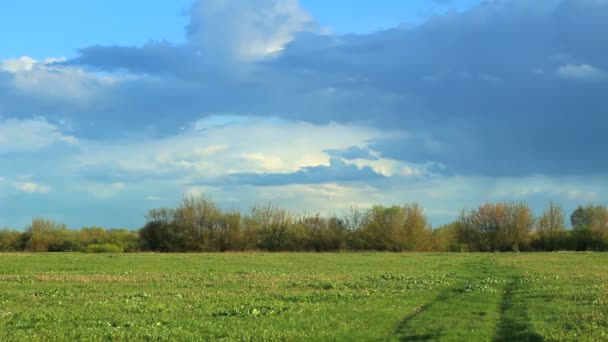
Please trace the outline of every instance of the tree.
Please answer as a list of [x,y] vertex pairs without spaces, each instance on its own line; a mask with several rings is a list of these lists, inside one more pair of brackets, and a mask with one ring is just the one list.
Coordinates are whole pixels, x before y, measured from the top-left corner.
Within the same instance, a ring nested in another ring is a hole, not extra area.
[[173,222],[174,214],[174,210],[166,208],[151,209],[146,216],[146,224],[140,229],[139,233],[142,247],[147,250],[166,252],[177,252],[184,251],[183,247],[182,236]]
[[401,251],[405,247],[400,244],[403,240],[403,236],[399,231],[398,226],[403,219],[402,212],[398,206],[389,207],[385,207],[381,205],[376,205],[369,210],[367,222],[361,229],[359,233],[362,244],[365,249],[378,250]]
[[288,230],[293,223],[294,220],[292,215],[283,209],[269,203],[265,205],[256,205],[251,208],[249,216],[246,221],[250,227],[253,227],[258,232],[260,239],[259,243],[261,247],[269,251],[277,251],[282,250],[285,246]]
[[540,241],[544,250],[551,251],[557,250],[561,241],[566,233],[565,218],[562,207],[551,201],[549,205],[544,211],[538,221],[537,228]]
[[495,204],[487,203],[482,205],[476,210],[471,211],[465,221],[469,226],[470,229],[478,233],[480,237],[480,251],[495,251],[499,250],[501,233],[507,214],[504,204],[499,203]]
[[367,209],[360,208],[356,206],[351,206],[349,210],[343,215],[342,220],[344,224],[345,229],[348,231],[346,244],[348,248],[355,249],[361,249],[365,248],[365,246],[362,235],[364,227],[368,224],[369,219],[371,210]]
[[291,238],[293,245],[292,250],[307,250],[320,252],[323,251],[332,251],[346,249],[347,229],[343,220],[336,217],[337,216],[323,217],[318,213],[313,215],[304,215],[299,218],[297,223],[294,228]]
[[421,207],[417,203],[399,206],[385,207],[380,205],[374,206],[368,213],[365,225],[361,228],[359,232],[364,248],[375,250],[404,251],[423,250],[429,248],[430,244],[430,231],[428,223]]
[[42,218],[35,218],[27,229],[24,235],[25,241],[25,249],[34,252],[47,252],[70,251],[74,250],[74,242],[71,238],[70,233],[67,226]]
[[461,225],[460,222],[456,221],[445,225],[440,226],[435,229],[433,229],[431,237],[431,250],[445,252],[461,252],[461,246],[458,237],[458,231]]
[[454,226],[456,238],[458,242],[459,248],[464,248],[468,252],[483,251],[481,234],[473,223],[473,217],[472,213],[462,210],[457,221]]
[[476,250],[485,251],[518,251],[523,248],[527,247],[529,241],[530,233],[534,223],[534,218],[530,208],[523,202],[521,203],[487,203],[480,206],[476,209],[461,214],[459,231],[458,235],[461,242],[465,241],[471,249],[475,246]]
[[415,251],[419,251],[428,250],[430,247],[430,239],[431,229],[427,219],[421,206],[416,203],[406,204],[401,207],[404,217],[403,228],[405,235],[404,245],[406,250]]
[[304,234],[304,238],[301,242],[302,246],[300,247],[308,250],[313,250],[319,252],[327,249],[323,240],[324,236],[324,231],[326,224],[325,219],[321,217],[322,216],[318,213],[314,215],[304,215],[300,218],[298,223],[303,229]]
[[4,229],[0,229],[0,251],[6,252],[17,251],[21,249],[21,239],[22,233],[15,231],[10,230],[6,228],[2,228]]
[[577,245],[577,249],[582,250],[604,250],[608,249],[608,209],[606,206],[589,204],[585,206],[580,206],[572,213],[570,218],[574,233]]
[[242,221],[240,212],[236,211],[221,213],[216,224],[217,229],[215,239],[209,240],[217,246],[211,248],[222,252],[230,250],[243,250],[250,246],[244,236],[241,223]]
[[529,244],[530,234],[534,226],[535,220],[533,213],[527,204],[523,202],[511,203],[505,204],[507,212],[507,221],[503,225],[501,244],[503,250],[519,251],[527,248]]
[[222,212],[216,204],[211,200],[204,197],[197,197],[191,195],[183,197],[181,202],[174,213],[174,224],[177,229],[183,233],[185,240],[183,241],[185,250],[200,251],[210,251],[217,250],[219,246],[215,243],[222,221]]

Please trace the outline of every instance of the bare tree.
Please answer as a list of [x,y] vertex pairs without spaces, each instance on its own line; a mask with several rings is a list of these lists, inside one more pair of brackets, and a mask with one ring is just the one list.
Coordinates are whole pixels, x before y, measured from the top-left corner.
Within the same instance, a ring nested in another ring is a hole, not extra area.
[[269,203],[265,205],[256,205],[251,208],[248,222],[256,227],[259,233],[261,247],[270,251],[277,251],[282,249],[285,244],[288,230],[291,224],[292,225],[294,220],[292,215],[285,210]]
[[542,245],[545,250],[552,251],[556,250],[558,247],[558,243],[566,232],[565,216],[562,207],[551,201],[548,207],[547,207],[538,221],[537,228]]

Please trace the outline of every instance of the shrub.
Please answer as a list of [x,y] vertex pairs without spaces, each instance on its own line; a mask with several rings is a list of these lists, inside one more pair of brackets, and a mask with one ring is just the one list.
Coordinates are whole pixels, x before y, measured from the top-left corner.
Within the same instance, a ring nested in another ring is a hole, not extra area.
[[92,244],[86,247],[85,252],[88,253],[123,253],[124,249],[121,247],[114,244],[106,243],[102,244]]

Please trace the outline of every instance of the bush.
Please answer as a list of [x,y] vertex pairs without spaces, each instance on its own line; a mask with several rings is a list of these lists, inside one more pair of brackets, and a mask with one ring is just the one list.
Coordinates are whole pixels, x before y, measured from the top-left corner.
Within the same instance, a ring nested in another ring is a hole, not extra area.
[[85,252],[88,253],[123,253],[124,249],[121,247],[114,244],[106,243],[102,244],[92,244],[86,247]]
[[7,252],[16,251],[21,249],[21,240],[22,232],[12,231],[5,228],[0,230],[0,252]]

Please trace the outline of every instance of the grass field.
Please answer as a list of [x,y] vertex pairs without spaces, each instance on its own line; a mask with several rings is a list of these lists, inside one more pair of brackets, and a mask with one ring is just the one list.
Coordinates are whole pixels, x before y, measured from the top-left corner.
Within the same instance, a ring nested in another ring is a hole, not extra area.
[[400,340],[535,341],[593,341],[608,340],[608,254],[583,253],[523,254],[387,254],[383,253],[327,254],[112,254],[102,255],[60,253],[56,254],[0,254],[0,341],[63,340]]

